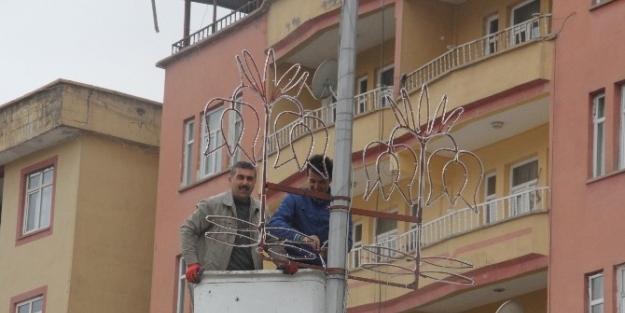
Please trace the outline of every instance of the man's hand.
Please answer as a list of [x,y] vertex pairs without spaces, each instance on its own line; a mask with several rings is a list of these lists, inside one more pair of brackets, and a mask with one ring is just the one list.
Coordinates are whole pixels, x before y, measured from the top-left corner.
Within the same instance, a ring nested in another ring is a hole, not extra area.
[[195,283],[199,283],[201,279],[200,278],[204,270],[199,263],[193,263],[188,265],[187,264],[186,274],[186,278],[188,282]]
[[284,274],[292,275],[296,273],[297,273],[298,269],[297,265],[291,263],[287,263],[289,264],[283,265],[285,264],[278,266],[278,269],[282,270]]
[[315,235],[311,235],[313,236],[306,236],[301,238],[302,243],[306,244],[310,246],[315,250],[318,251],[320,248],[320,242],[319,238]]

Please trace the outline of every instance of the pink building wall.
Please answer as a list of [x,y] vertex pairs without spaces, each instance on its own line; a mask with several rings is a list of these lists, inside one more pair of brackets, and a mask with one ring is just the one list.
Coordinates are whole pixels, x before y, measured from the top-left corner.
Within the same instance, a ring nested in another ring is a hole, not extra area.
[[[592,6],[590,0],[553,0],[553,29],[557,32],[556,43],[552,120],[552,163],[551,261],[549,276],[549,312],[588,312],[587,275],[604,271],[604,313],[616,312],[616,289],[615,267],[625,263],[625,238],[623,234],[625,218],[625,173],[618,169],[621,85],[625,80],[625,1],[607,1],[603,4]],[[605,174],[598,177],[592,176],[593,151],[592,96],[601,91],[605,92],[606,133],[605,138]]]
[[[267,42],[265,16],[247,16],[247,21],[240,21],[230,29],[235,31],[223,30],[210,38],[206,39],[206,43],[196,44],[177,54],[178,58],[170,58],[159,62],[166,70],[165,81],[158,189],[151,302],[151,313],[175,313],[177,278],[177,261],[179,254],[179,228],[183,221],[194,209],[197,202],[204,198],[228,190],[228,173],[225,171],[209,180],[197,181],[196,173],[199,168],[199,159],[201,139],[202,112],[207,102],[214,97],[230,97],[234,89],[240,84],[239,74],[235,61],[235,56],[240,55],[243,49],[247,50],[257,59],[264,60],[264,51]],[[195,117],[195,139],[192,183],[181,190],[183,147],[183,131],[184,121]],[[222,168],[226,169],[228,161],[225,157],[222,161]]]

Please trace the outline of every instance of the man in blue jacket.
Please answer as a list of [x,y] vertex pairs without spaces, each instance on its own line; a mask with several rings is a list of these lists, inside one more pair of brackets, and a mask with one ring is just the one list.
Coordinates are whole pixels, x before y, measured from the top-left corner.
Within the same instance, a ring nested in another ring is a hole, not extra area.
[[[309,252],[309,254],[299,249],[286,247],[287,252],[291,258],[298,262],[319,266],[323,265],[321,258],[325,259],[325,250],[321,251],[321,248],[328,239],[329,233],[330,205],[331,201],[323,200],[308,196],[288,193],[285,197],[269,222],[267,226],[276,228],[269,230],[271,234],[280,238],[301,244],[291,244]],[[330,186],[332,179],[333,162],[329,158],[322,155],[312,155],[308,161],[307,168],[308,188],[303,188],[321,193],[331,194]],[[352,219],[350,213],[349,217],[348,240],[348,252],[352,248]],[[296,266],[290,264],[282,269],[288,274],[293,274],[298,271]],[[314,259],[309,256],[315,255]]]

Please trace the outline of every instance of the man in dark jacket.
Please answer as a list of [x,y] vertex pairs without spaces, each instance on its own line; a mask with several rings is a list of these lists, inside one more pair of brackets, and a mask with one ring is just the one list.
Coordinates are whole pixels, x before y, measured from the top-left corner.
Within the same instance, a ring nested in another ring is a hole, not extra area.
[[[330,201],[318,199],[310,196],[289,193],[285,197],[271,219],[267,226],[271,228],[270,233],[282,239],[300,243],[299,249],[287,247],[286,251],[292,259],[298,262],[321,266],[323,257],[325,263],[325,252],[320,249],[329,238]],[[308,188],[303,188],[317,192],[330,194],[330,185],[332,178],[333,163],[329,158],[322,155],[312,155],[308,161],[307,168]],[[349,214],[348,251],[352,248],[352,218]],[[293,275],[298,269],[291,267],[284,269]],[[311,259],[311,255],[316,256]]]

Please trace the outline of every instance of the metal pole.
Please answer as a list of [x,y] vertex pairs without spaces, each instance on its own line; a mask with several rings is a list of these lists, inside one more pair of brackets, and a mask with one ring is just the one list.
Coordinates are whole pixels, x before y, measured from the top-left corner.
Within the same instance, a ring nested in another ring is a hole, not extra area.
[[355,58],[356,26],[358,15],[358,0],[344,0],[340,20],[340,42],[339,49],[336,118],[335,128],[336,134],[332,191],[335,198],[331,204],[328,256],[327,267],[331,269],[345,269],[341,271],[330,271],[326,277],[326,313],[345,313],[345,307],[347,263],[347,235],[351,230],[348,226],[349,211],[351,195],[352,179],[351,175],[352,167],[351,157],[352,153],[352,138],[353,110],[355,75]]

